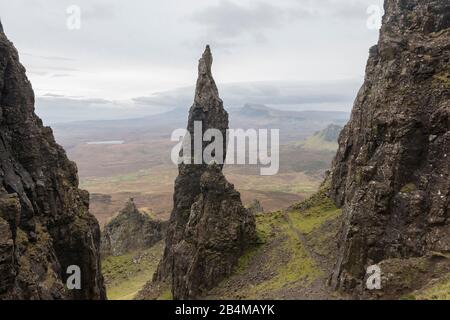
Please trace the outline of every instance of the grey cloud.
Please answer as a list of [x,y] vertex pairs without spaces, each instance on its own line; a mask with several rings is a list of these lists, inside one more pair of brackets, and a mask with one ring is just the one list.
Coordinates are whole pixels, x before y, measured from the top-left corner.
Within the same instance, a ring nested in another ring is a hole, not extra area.
[[51,74],[50,77],[55,78],[63,78],[70,77],[73,75],[67,74]]
[[309,16],[309,12],[298,8],[288,8],[277,6],[264,2],[260,2],[249,5],[244,5],[228,0],[222,0],[216,5],[208,7],[192,15],[192,20],[208,29],[206,36],[212,39],[222,39],[222,43],[233,44],[230,40],[231,39],[245,35],[250,36],[257,42],[261,42],[266,40],[264,32],[271,29],[278,28],[288,21],[292,16],[305,17]]
[[366,20],[368,16],[367,10],[370,6],[375,5],[379,6],[382,11],[383,9],[383,0],[324,0],[316,2],[323,8],[322,11],[326,13],[329,9],[329,13],[332,17],[341,21],[352,20]]
[[383,0],[291,0],[272,2],[257,1],[245,5],[234,0],[220,0],[217,4],[204,8],[192,15],[191,19],[203,28],[203,32],[198,39],[198,43],[209,43],[222,49],[227,49],[243,45],[249,41],[256,43],[263,43],[267,41],[267,33],[271,30],[279,29],[286,25],[314,19],[326,19],[336,21],[363,20],[367,19],[367,8],[371,5],[382,5]]
[[336,6],[333,14],[335,18],[344,19],[366,20],[368,16],[367,10],[370,5],[377,4],[372,1],[356,1],[358,2],[353,1],[342,5]]
[[[221,66],[217,76],[222,82],[285,79],[330,79],[362,76],[368,48],[376,41],[377,32],[369,31],[360,19],[367,16],[366,10],[369,4],[381,4],[383,0],[219,0],[179,1],[137,0],[130,2],[115,0],[16,0],[0,2],[2,21],[10,38],[16,45],[21,55],[27,54],[22,61],[31,73],[42,76],[32,77],[33,85],[40,92],[65,93],[65,97],[37,97],[37,111],[45,114],[45,119],[69,120],[73,118],[127,117],[175,106],[190,107],[193,99],[193,88],[177,89],[145,97],[146,93],[195,83],[190,75],[195,73],[195,62],[203,45],[209,43],[214,46],[216,62]],[[332,85],[326,85],[322,90],[316,84],[314,90],[305,85],[255,82],[251,83],[221,85],[219,89],[227,106],[240,106],[245,103],[288,104],[309,108],[322,103],[350,107],[358,85],[332,91]],[[82,29],[75,31],[66,29],[66,7],[77,3],[82,9]],[[120,102],[109,101],[101,104],[83,101],[83,97],[69,97],[77,94],[104,97],[108,99],[136,97],[126,109]],[[77,76],[77,83],[72,78],[48,79],[53,75],[71,75]],[[109,76],[112,70],[118,73],[114,76]],[[56,111],[54,118],[50,113],[51,109]],[[136,70],[136,77],[129,74]],[[226,55],[229,49],[234,55]],[[104,111],[111,110],[111,116]]]
[[280,9],[271,5],[264,3],[257,4],[252,7],[247,7],[227,0],[223,0],[216,6],[209,7],[198,13],[194,14],[193,19],[199,23],[208,27],[219,36],[228,37],[234,37],[244,32],[254,32],[263,29],[277,27],[280,23]]
[[47,93],[42,96],[43,97],[49,97],[58,98],[62,98],[66,96],[58,94]]
[[85,6],[81,7],[82,11],[82,19],[91,20],[109,20],[115,18],[116,14],[116,12],[115,8],[111,2],[107,2],[109,3],[102,3],[94,4],[91,6]]
[[39,76],[55,78],[60,77],[70,77],[72,76],[79,71],[79,70],[72,68],[54,66],[56,67],[36,67],[35,65],[31,65],[28,69],[28,73],[33,75],[37,75]]
[[[225,84],[220,84],[220,94],[227,106],[238,107],[248,103],[266,104],[275,106],[278,105],[286,105],[309,106],[317,104],[333,104],[343,109],[350,110],[352,102],[359,86],[361,82],[356,81],[346,81],[315,83],[293,82],[256,82]],[[187,107],[192,104],[194,87],[185,87],[170,91],[157,93],[147,97],[140,97],[133,99],[135,103],[152,106],[177,107]]]
[[[292,109],[305,110],[331,110],[349,111],[353,100],[360,85],[360,81],[339,81],[337,82],[311,83],[299,82],[254,82],[223,84],[219,84],[220,94],[227,108],[235,108],[240,107],[248,103],[263,104],[281,108],[288,106]],[[106,120],[131,118],[145,116],[167,111],[173,108],[189,108],[193,102],[194,87],[183,87],[177,89],[158,93],[148,96],[137,97],[128,102],[124,101],[113,101],[101,99],[73,98],[50,93],[37,98],[37,113],[48,123],[66,122],[84,120]]]
[[194,87],[184,87],[168,91],[155,93],[150,96],[145,96],[133,98],[133,100],[136,104],[143,105],[155,105],[169,107],[180,107],[187,106],[191,102],[193,97]]
[[49,124],[78,121],[95,120],[108,120],[123,119],[139,117],[150,115],[161,112],[165,110],[158,107],[141,106],[119,101],[112,101],[104,99],[81,98],[76,98],[50,93],[36,98],[36,113],[43,119],[44,123]]
[[45,60],[58,61],[75,61],[75,59],[66,57],[56,56],[42,56],[26,53],[22,53],[21,55]]

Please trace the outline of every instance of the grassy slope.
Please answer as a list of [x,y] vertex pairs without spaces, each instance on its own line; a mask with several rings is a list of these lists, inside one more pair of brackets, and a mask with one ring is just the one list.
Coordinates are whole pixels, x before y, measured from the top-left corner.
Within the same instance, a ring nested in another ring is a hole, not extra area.
[[330,142],[326,141],[319,136],[315,135],[314,135],[304,140],[301,144],[305,149],[316,150],[327,150],[335,152],[338,146],[337,142]]
[[443,277],[439,280],[412,294],[411,298],[419,300],[450,300],[450,273],[449,273]]
[[156,268],[163,251],[164,245],[162,241],[151,248],[146,250],[138,251],[120,256],[111,256],[107,257],[102,260],[102,271],[105,278],[108,299],[113,300],[131,300],[150,278],[151,279]]
[[[318,195],[298,205],[301,209],[293,209],[288,212],[279,211],[257,215],[257,230],[260,244],[250,249],[240,258],[238,266],[232,276],[210,292],[207,298],[230,299],[297,299],[320,298],[335,298],[332,293],[327,290],[324,284],[328,271],[328,266],[324,265],[320,250],[316,250],[316,243],[309,240],[308,237],[338,218],[341,211],[335,207],[323,191]],[[335,237],[336,230],[332,229],[322,233],[332,235],[320,243],[320,247],[329,245]]]

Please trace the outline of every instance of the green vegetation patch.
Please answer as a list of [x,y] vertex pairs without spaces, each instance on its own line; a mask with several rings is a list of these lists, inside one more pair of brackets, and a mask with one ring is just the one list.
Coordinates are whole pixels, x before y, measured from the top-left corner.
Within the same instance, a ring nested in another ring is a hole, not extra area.
[[170,288],[167,289],[161,293],[161,295],[156,299],[159,300],[173,300],[173,298],[172,293]]
[[446,87],[450,87],[450,67],[447,67],[439,73],[435,74],[433,77],[434,83],[437,84],[442,84]]
[[338,143],[324,140],[321,136],[315,135],[313,135],[301,143],[301,146],[306,149],[313,150],[320,150],[331,151],[335,152],[338,148]]
[[333,201],[327,195],[328,190],[325,185],[318,192],[308,199],[293,206],[288,214],[295,227],[301,232],[305,234],[309,234],[315,229],[320,227],[327,221],[333,220],[341,215],[342,211],[341,209],[337,208]]
[[341,209],[327,210],[321,211],[320,207],[313,210],[308,210],[308,212],[304,212],[300,213],[295,211],[289,213],[289,216],[292,221],[297,229],[303,233],[308,234],[315,229],[320,227],[327,221],[337,218],[341,213]]
[[414,299],[423,300],[450,300],[450,272],[443,277],[443,278],[428,286],[424,289],[420,291],[415,294],[410,295],[410,298]]
[[286,220],[279,220],[280,223],[277,227],[277,233],[283,235],[283,240],[280,244],[277,250],[272,250],[266,258],[266,266],[261,266],[269,270],[276,270],[273,277],[253,287],[250,295],[257,294],[260,292],[268,292],[280,290],[284,288],[288,288],[300,281],[310,282],[318,278],[321,274],[321,272],[300,241],[295,231],[291,228]]
[[258,240],[262,243],[267,242],[270,238],[275,236],[277,227],[284,221],[283,213],[280,211],[270,213],[258,213],[256,216],[256,229]]
[[255,283],[249,284],[239,290],[239,296],[244,298],[254,299],[273,294],[282,289],[287,289],[296,285],[300,282],[306,282],[314,281],[317,277],[321,276],[321,270],[316,265],[314,261],[303,246],[296,232],[292,227],[283,212],[279,211],[271,213],[258,214],[256,218],[257,224],[257,233],[261,243],[245,252],[239,260],[238,267],[236,268],[235,275],[242,275],[244,278],[251,277],[256,270],[259,274]]
[[401,188],[401,192],[404,193],[410,193],[416,191],[417,189],[416,185],[413,183],[409,183],[405,185]]
[[137,293],[141,290],[147,281],[151,280],[156,269],[163,251],[164,245],[162,241],[149,249],[130,253],[120,256],[108,256],[102,260],[102,272],[104,276],[106,285],[108,299],[113,300],[130,300],[134,298]]

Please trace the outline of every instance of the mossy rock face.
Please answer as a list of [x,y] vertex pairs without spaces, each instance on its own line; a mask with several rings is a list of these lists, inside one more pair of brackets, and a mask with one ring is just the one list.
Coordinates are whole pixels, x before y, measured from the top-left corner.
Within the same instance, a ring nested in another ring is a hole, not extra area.
[[4,292],[10,289],[14,284],[14,276],[15,272],[14,267],[14,244],[13,237],[11,233],[9,223],[0,216],[0,292]]
[[434,279],[428,283],[425,287],[407,296],[412,297],[410,298],[417,300],[450,300],[450,273],[448,273],[440,279]]
[[160,296],[158,296],[157,300],[172,300],[173,298],[172,293],[170,289],[166,289],[166,290],[162,292]]
[[401,188],[400,192],[401,191],[403,193],[411,193],[417,190],[417,188],[415,184],[413,183],[409,183],[405,185]]
[[369,290],[365,289],[361,292],[356,292],[360,298],[377,299],[406,299],[410,300],[415,299],[448,299],[450,292],[448,290],[450,283],[450,259],[443,255],[437,256],[433,254],[421,257],[401,259],[402,258],[396,258],[384,260],[377,264],[381,272],[381,290]]
[[437,73],[433,76],[433,83],[436,85],[442,85],[447,88],[449,88],[450,86],[450,67],[447,66],[445,69]]

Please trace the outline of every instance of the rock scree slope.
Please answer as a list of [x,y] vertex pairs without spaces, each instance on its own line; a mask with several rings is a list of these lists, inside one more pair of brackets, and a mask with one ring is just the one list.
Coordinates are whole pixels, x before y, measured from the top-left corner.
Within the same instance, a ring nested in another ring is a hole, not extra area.
[[[226,179],[222,173],[223,165],[219,164],[187,164],[183,163],[179,165],[179,174],[175,182],[174,205],[167,234],[165,251],[153,281],[160,281],[169,280],[172,285],[172,294],[174,299],[193,299],[210,289],[231,273],[243,251],[255,238],[255,218],[241,203],[240,195]],[[224,108],[211,72],[212,58],[208,45],[199,62],[197,83],[194,103],[190,110],[187,130],[191,134],[192,159],[194,155],[194,122],[201,122],[203,133],[209,129],[219,129],[225,138],[228,127],[228,115]],[[223,143],[223,159],[226,155],[226,144]],[[203,143],[203,151],[208,143]]]
[[[382,274],[389,276],[389,266],[395,265],[398,273],[406,273],[412,269],[411,264],[412,259],[438,253],[444,256],[450,252],[450,217],[449,213],[450,183],[449,171],[450,155],[450,1],[386,0],[385,5],[385,14],[378,44],[370,49],[365,81],[357,96],[353,109],[350,122],[346,125],[339,138],[339,149],[333,163],[331,189],[330,194],[338,206],[343,208],[344,220],[341,232],[339,256],[331,280],[334,287],[358,293],[364,284],[366,269],[370,265],[382,263]],[[403,288],[397,283],[393,291]],[[389,282],[384,285],[389,291]]]
[[[100,232],[96,219],[88,212],[89,196],[87,192],[78,189],[78,179],[76,165],[68,159],[64,150],[56,143],[51,128],[43,126],[42,121],[34,114],[34,94],[30,83],[25,74],[25,68],[20,64],[17,50],[7,38],[0,25],[0,299],[104,299],[106,295],[100,268],[100,256],[99,252]],[[66,269],[73,264],[81,268],[81,290],[67,290],[65,283],[68,276]]]

